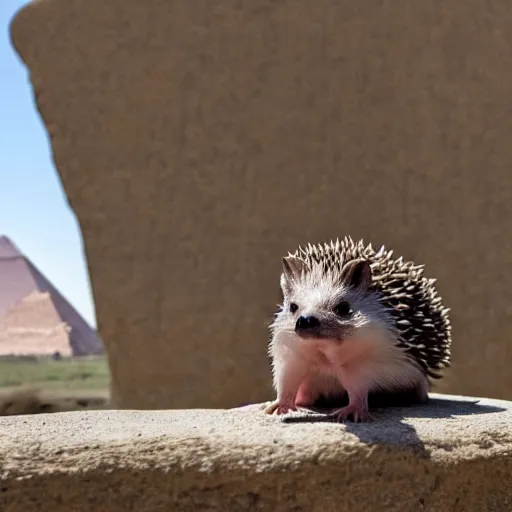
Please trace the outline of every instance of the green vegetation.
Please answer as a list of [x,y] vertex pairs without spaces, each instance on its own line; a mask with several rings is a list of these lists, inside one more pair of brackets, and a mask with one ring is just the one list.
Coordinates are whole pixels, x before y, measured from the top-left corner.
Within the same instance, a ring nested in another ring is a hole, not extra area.
[[20,357],[8,357],[0,357],[0,388],[15,388],[21,386],[34,386],[46,389],[59,390],[107,390],[109,382],[109,371],[105,357],[67,358],[60,360],[54,360],[50,358]]

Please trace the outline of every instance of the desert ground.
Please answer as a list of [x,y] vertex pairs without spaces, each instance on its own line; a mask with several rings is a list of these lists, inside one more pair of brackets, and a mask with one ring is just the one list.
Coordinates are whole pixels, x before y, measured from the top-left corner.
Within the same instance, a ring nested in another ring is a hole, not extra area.
[[108,394],[109,374],[107,362],[104,357],[66,358],[59,360],[54,360],[48,357],[26,357],[6,356],[0,358],[0,415],[26,414],[43,413],[84,409],[96,409],[108,407]]

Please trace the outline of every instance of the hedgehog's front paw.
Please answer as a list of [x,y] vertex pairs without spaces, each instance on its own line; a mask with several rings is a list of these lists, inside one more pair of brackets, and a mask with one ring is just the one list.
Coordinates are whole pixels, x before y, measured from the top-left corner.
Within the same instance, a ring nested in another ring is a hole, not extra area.
[[265,413],[270,415],[274,414],[274,413],[278,415],[285,414],[291,411],[296,411],[297,407],[292,403],[286,403],[276,400],[266,407],[264,411]]
[[328,415],[334,418],[339,422],[343,422],[351,418],[353,422],[371,422],[373,419],[368,410],[367,406],[362,406],[355,404],[349,404],[348,406],[335,410]]

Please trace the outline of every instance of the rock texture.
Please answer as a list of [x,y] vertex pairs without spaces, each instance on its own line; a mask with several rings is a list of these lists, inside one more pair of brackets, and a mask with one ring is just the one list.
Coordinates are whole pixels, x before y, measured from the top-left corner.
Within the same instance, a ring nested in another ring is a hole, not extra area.
[[280,257],[300,244],[349,234],[382,244],[427,266],[454,316],[454,370],[442,391],[512,399],[512,352],[508,346],[512,333],[512,252],[508,234],[512,218],[510,171],[512,164],[512,53],[510,49],[512,14],[508,0],[395,2],[223,0],[213,2],[112,0],[41,0],[24,7],[11,25],[13,44],[30,71],[36,101],[51,139],[54,158],[70,203],[80,222],[90,269],[100,331],[110,358],[113,394],[119,407],[141,408],[229,407],[272,399],[270,371],[266,355],[267,327],[279,298]]
[[111,512],[171,510],[175,511],[262,510],[346,512],[381,511],[420,511],[509,512],[512,508],[512,403],[437,395],[429,406],[420,408],[379,411],[374,424],[342,425],[299,414],[288,416],[288,421],[264,415],[258,405],[239,410],[111,411],[62,413],[0,419],[1,440],[0,445],[0,508],[1,512],[48,511],[57,512],[103,510]]

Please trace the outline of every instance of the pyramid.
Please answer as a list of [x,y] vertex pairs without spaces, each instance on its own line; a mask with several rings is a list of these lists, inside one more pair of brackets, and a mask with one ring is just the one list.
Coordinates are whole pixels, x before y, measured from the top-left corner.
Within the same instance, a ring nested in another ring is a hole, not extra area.
[[104,347],[97,333],[51,283],[15,245],[7,236],[0,236],[0,355],[50,355],[57,352],[64,356],[98,355],[104,353]]

